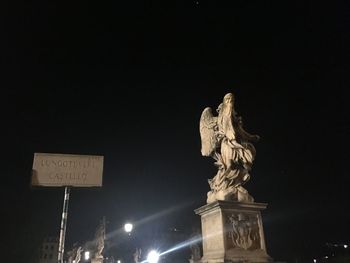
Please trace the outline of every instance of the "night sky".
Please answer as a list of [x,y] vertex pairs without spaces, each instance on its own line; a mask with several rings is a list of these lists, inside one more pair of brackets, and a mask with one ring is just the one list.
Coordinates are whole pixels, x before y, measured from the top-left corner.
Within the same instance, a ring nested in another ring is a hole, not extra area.
[[192,225],[199,225],[200,219],[192,210],[206,204],[207,180],[216,173],[212,159],[203,157],[200,152],[199,119],[202,111],[207,105],[215,109],[228,91],[236,95],[236,110],[243,118],[246,130],[260,135],[261,139],[256,145],[257,153],[247,188],[256,201],[269,203],[268,209],[262,213],[268,252],[275,260],[293,260],[317,253],[326,242],[350,243],[350,231],[348,154],[350,129],[348,98],[350,59],[349,6],[344,3],[325,6],[308,2],[288,4],[259,1],[264,3],[237,1],[229,6],[220,6],[214,1],[195,1],[164,3],[152,1],[123,3],[70,3],[38,1],[8,5],[4,10],[1,39],[1,121],[2,215],[5,259],[12,262],[34,262],[34,254],[43,237],[58,235],[64,188],[47,188],[31,189],[30,182],[33,154],[39,152],[104,155],[103,188],[75,188],[71,190],[66,246],[91,239],[100,219],[105,215],[108,221],[107,231],[116,231],[127,219],[135,222],[156,214],[162,215],[143,223],[143,227],[165,229],[176,226],[187,234]]

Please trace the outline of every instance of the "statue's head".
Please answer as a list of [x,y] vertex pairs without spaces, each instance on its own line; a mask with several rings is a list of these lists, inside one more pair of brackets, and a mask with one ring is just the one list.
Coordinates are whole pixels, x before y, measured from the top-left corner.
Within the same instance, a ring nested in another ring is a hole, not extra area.
[[234,97],[233,93],[227,93],[224,97],[223,102],[226,103],[232,103],[234,101]]

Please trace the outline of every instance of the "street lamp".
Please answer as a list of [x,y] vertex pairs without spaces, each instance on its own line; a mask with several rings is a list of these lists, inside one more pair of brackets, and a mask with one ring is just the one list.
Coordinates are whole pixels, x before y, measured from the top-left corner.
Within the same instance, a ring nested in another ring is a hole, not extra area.
[[158,263],[158,262],[160,256],[158,252],[154,250],[153,250],[149,252],[147,257],[147,261],[150,263]]
[[86,261],[90,259],[90,252],[89,251],[85,251],[84,254],[84,258]]
[[133,228],[133,224],[129,223],[127,223],[124,225],[124,229],[126,233],[130,234]]

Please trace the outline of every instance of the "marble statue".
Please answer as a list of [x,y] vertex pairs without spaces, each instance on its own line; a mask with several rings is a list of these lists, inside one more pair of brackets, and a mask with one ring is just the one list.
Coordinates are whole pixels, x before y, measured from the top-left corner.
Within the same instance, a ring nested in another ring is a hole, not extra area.
[[76,254],[76,256],[74,261],[75,263],[79,263],[81,259],[81,257],[82,247],[78,247]]
[[211,203],[217,200],[230,200],[235,201],[253,202],[253,198],[248,194],[247,190],[242,187],[250,178],[249,170],[250,171],[254,160],[256,151],[252,143],[259,140],[259,136],[250,134],[243,129],[243,123],[242,119],[236,112],[234,108],[234,96],[231,92],[224,96],[223,101],[219,106],[217,110],[218,116],[214,116],[212,109],[208,107],[204,109],[201,115],[200,122],[201,152],[203,156],[210,156],[215,160],[215,164],[218,168],[217,174],[213,178],[208,180],[211,189],[208,193],[207,199],[207,203]]
[[136,248],[136,250],[134,254],[133,255],[134,261],[135,263],[139,263],[141,259],[141,252],[142,252],[140,248]]
[[96,231],[95,236],[96,248],[94,258],[97,259],[103,259],[102,250],[103,252],[105,241],[105,218],[103,218],[101,222]]
[[68,263],[79,263],[81,259],[82,246],[81,248],[81,246],[77,247],[75,246],[72,250],[67,253],[68,257]]

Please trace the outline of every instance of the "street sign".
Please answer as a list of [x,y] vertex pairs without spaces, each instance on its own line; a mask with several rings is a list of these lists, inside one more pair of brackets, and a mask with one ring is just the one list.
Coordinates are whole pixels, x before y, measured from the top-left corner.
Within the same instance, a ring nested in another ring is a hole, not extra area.
[[103,160],[103,156],[78,155],[66,154],[38,153],[35,153],[34,156],[31,186],[37,186],[58,187],[62,186],[85,187],[102,187]]

